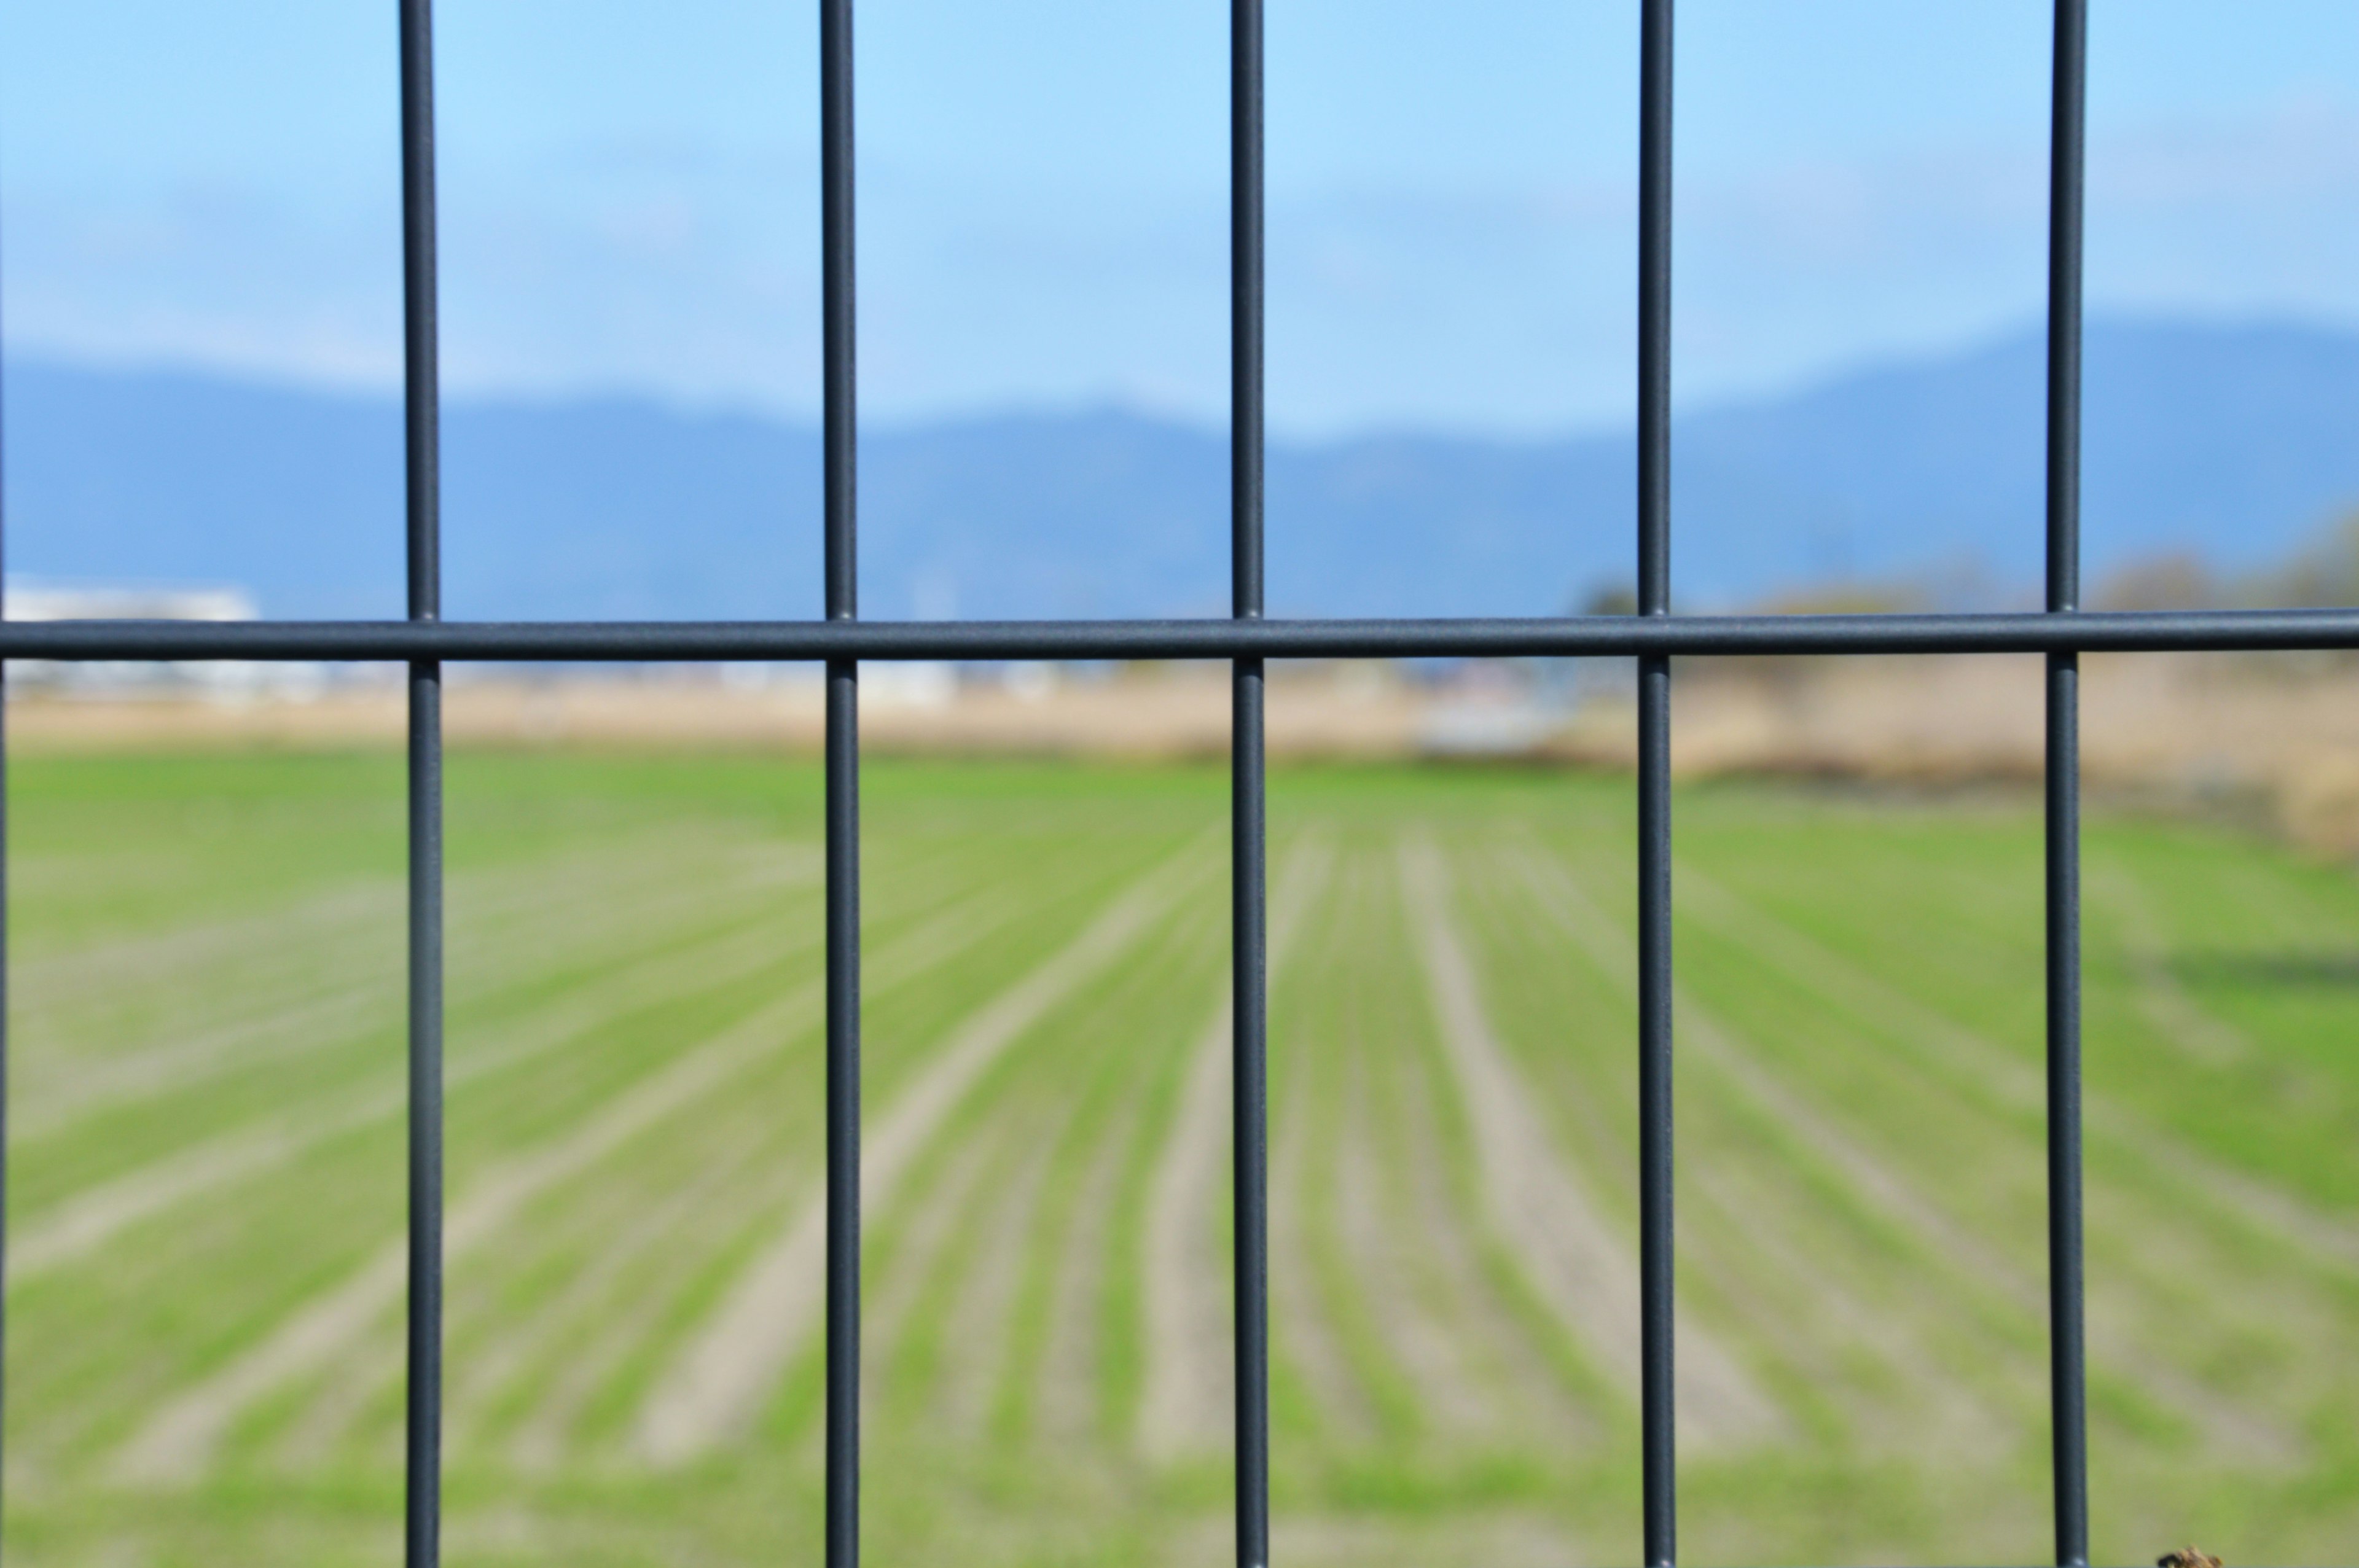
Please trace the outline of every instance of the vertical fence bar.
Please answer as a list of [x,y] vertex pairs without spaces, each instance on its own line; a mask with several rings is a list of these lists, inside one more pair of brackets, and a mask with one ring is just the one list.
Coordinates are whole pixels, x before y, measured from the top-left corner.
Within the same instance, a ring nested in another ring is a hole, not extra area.
[[[5,660],[0,660],[0,1476],[5,1476],[6,1328],[5,1283],[7,1277],[7,1212],[9,1150],[8,1135],[9,1016],[7,830],[8,827],[5,730],[6,673]],[[5,499],[0,499],[0,584],[5,584]],[[0,1488],[0,1538],[5,1538],[5,1488]],[[5,621],[5,597],[0,597],[0,621]],[[0,498],[5,498],[5,472],[0,472]],[[5,427],[5,408],[0,406],[0,427]]]
[[[1640,660],[1638,728],[1639,1036],[1644,1552],[1651,1568],[1662,1568],[1676,1559],[1676,1472],[1672,1135],[1671,808],[1669,795],[1670,670],[1668,657],[1653,654]],[[1669,613],[1669,440],[1673,11],[1671,0],[1644,0],[1641,20],[1641,136],[1640,140],[1637,604],[1641,615]]]
[[[1234,1018],[1233,1087],[1235,1369],[1236,1554],[1240,1568],[1265,1568],[1269,1552],[1267,1188],[1266,1129],[1266,789],[1263,660],[1237,659],[1233,667],[1232,801]],[[1264,614],[1264,74],[1262,0],[1232,0],[1231,108],[1232,112],[1232,534],[1233,614],[1243,620]]]
[[[858,662],[841,658],[827,664],[826,732],[827,1167],[828,1201],[826,1357],[825,1560],[830,1568],[853,1568],[858,1562],[860,1484],[861,1050]],[[853,620],[857,614],[856,501],[857,456],[854,262],[853,15],[851,0],[821,0],[825,613],[829,620]]]
[[[405,1562],[408,1568],[430,1568],[439,1562],[443,1261],[442,774],[440,663],[420,660],[408,671],[408,1292],[407,1325]],[[431,0],[401,0],[399,13],[404,253],[406,472],[408,617],[415,622],[439,619],[439,393]]]
[[[2076,1566],[2088,1562],[2082,1163],[2081,937],[2077,654],[2048,656],[2045,776],[2047,1068],[2052,1436],[2055,1550],[2057,1563]],[[2078,602],[2082,234],[2087,19],[2085,0],[2056,0],[2053,66],[2046,460],[2047,508],[2046,608],[2053,613],[2075,611]]]

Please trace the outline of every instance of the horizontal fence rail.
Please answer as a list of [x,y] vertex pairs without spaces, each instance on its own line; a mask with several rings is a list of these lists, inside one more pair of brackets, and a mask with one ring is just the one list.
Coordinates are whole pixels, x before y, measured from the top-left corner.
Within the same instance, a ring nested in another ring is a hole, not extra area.
[[1562,618],[1242,619],[903,622],[268,622],[64,621],[0,623],[0,658],[64,661],[548,662],[552,663],[1273,659],[2069,654],[2327,651],[2359,648],[2359,608],[2310,610],[1801,615],[1657,615]]

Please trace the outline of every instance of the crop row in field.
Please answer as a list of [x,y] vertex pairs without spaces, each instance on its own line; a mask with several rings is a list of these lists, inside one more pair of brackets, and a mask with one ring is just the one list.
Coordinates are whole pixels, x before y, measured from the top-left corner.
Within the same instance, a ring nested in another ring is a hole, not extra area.
[[[403,1292],[399,780],[375,758],[39,761],[15,770],[6,1550],[27,1563],[383,1561],[397,1533]],[[822,1214],[816,777],[773,761],[490,756],[454,759],[451,798],[448,1433],[451,1562],[816,1562]],[[1213,773],[927,764],[871,770],[865,879],[866,1534],[879,1560],[1218,1563],[1226,1546],[1228,1086],[1223,795]],[[1273,786],[1273,1387],[1279,1554],[1286,1561],[1614,1561],[1636,1552],[1634,959],[1627,788],[1582,776],[1371,769],[1282,774]],[[1680,1422],[1690,1560],[2036,1559],[2045,1552],[2045,1301],[2037,821],[2017,803],[1865,802],[1728,785],[1681,801],[1679,883]],[[2100,1552],[2128,1557],[2190,1532],[2241,1559],[2338,1555],[2359,1530],[2359,1200],[2348,987],[2359,963],[2359,885],[2224,830],[2121,819],[2092,825],[2088,958],[2092,1426]]]

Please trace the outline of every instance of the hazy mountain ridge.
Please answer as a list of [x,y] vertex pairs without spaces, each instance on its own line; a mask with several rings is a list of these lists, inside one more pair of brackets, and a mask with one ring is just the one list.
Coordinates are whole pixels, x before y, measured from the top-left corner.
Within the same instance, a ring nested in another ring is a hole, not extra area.
[[[50,578],[242,583],[275,615],[397,615],[401,598],[401,432],[395,399],[237,384],[192,373],[97,370],[19,362],[5,384],[7,559],[12,573]],[[454,617],[757,617],[817,612],[821,453],[814,429],[614,397],[544,403],[452,400],[444,412],[444,612]],[[1782,397],[1683,416],[1674,447],[1675,582],[1690,606],[1728,605],[1829,577],[1974,570],[2002,588],[2037,582],[2041,538],[2043,357],[2036,331],[1969,352],[1863,370]],[[1002,415],[871,431],[862,442],[862,606],[873,617],[1222,613],[1227,603],[1227,457],[1222,433],[1126,412]],[[2313,327],[2109,320],[2092,325],[2087,345],[2084,530],[2092,578],[2136,555],[2186,548],[2231,571],[2280,558],[2359,492],[2359,334]],[[1520,443],[1405,433],[1269,449],[1269,603],[1279,613],[1552,613],[1586,587],[1629,576],[1634,463],[1626,432]]]

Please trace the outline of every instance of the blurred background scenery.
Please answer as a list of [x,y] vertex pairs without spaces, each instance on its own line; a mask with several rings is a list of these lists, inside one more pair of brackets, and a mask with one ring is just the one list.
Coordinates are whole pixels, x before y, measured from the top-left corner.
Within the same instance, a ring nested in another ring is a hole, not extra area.
[[[4,1550],[27,1565],[383,1563],[400,1537],[403,692],[382,667],[16,665],[8,670],[9,1122]],[[452,670],[448,1560],[471,1564],[815,1563],[820,1556],[821,689],[805,667]],[[2038,665],[2035,659],[1686,661],[1675,672],[1683,1548],[1696,1563],[2043,1561],[2049,1553]],[[1578,1563],[1638,1556],[1633,722],[1628,670],[1612,660],[1273,665],[1271,1135],[1276,1552],[1286,1563]],[[866,672],[866,1543],[878,1561],[1214,1564],[1228,1540],[1226,671],[1187,665],[872,665]],[[9,616],[393,617],[403,608],[399,199],[393,8],[314,0],[0,9],[0,334]],[[2318,654],[2086,660],[2088,1205],[2093,1535],[2101,1559],[2141,1562],[2191,1537],[2233,1563],[2349,1560],[2359,1519],[2359,661]],[[806,618],[821,609],[816,30],[808,8],[745,0],[445,0],[439,28],[446,614],[464,618]],[[874,618],[1211,616],[1227,612],[1226,8],[1195,0],[867,0],[859,7],[862,611]],[[1683,611],[1997,609],[2039,603],[2049,16],[2041,1],[1684,0],[1679,31],[1673,596]],[[1277,615],[1585,614],[1627,610],[1633,576],[1636,6],[1277,0],[1269,6],[1269,608]],[[2084,575],[2099,608],[2359,604],[2359,31],[2333,0],[2094,0],[2091,60]]]

